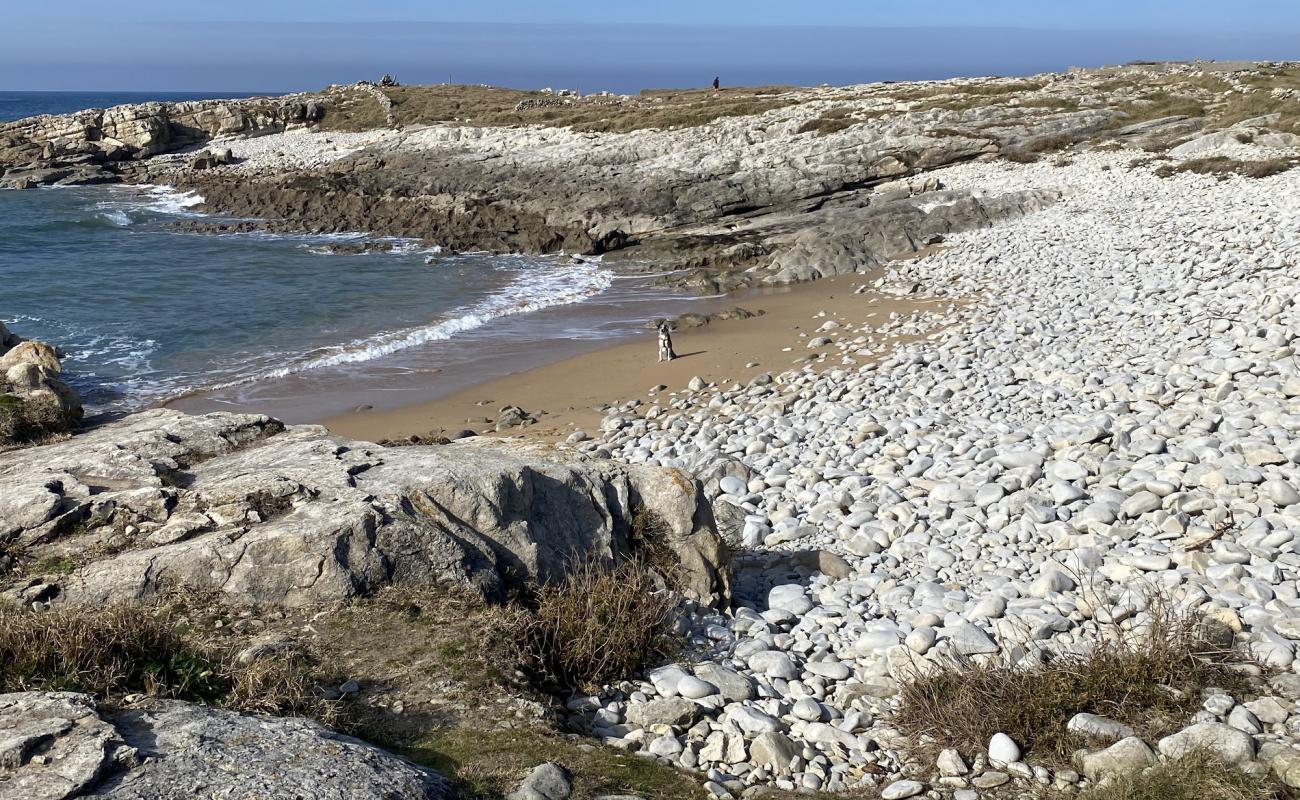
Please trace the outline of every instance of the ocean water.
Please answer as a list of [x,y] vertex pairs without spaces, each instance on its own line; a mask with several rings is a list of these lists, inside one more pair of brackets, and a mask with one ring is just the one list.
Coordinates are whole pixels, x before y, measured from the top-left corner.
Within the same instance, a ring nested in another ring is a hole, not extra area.
[[[201,392],[202,406],[266,411],[296,422],[340,413],[361,404],[392,408],[644,331],[643,320],[699,304],[697,300],[655,287],[651,278],[619,275],[599,263],[572,264],[567,257],[443,253],[425,243],[355,234],[309,235],[192,232],[176,224],[204,216],[193,208],[202,198],[163,187],[95,186],[0,192],[0,320],[23,336],[53,343],[65,351],[65,373],[93,413],[131,411]],[[367,242],[385,245],[386,252],[351,252]]]
[[239,98],[253,96],[253,92],[34,92],[0,91],[0,121],[13,120],[43,114],[64,114],[92,108],[105,108],[117,105],[155,101],[174,101],[204,99]]

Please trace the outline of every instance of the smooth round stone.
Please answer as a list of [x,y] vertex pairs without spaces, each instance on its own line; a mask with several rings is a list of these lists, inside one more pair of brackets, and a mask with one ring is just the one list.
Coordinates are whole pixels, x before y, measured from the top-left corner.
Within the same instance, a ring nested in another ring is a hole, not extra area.
[[774,587],[768,593],[768,605],[770,609],[781,609],[796,615],[805,614],[813,608],[814,604],[808,597],[803,586],[796,584],[787,584]]
[[1021,749],[1011,737],[1004,733],[998,732],[991,738],[988,748],[988,755],[991,761],[1001,764],[1008,764],[1019,761],[1021,756]]
[[1281,480],[1268,480],[1260,488],[1263,495],[1280,508],[1300,503],[1300,492],[1288,482]]
[[851,675],[851,671],[848,666],[838,661],[826,661],[824,662],[812,662],[808,663],[804,666],[805,671],[817,676],[825,678],[829,680],[845,680]]
[[795,703],[791,713],[797,718],[807,721],[813,722],[818,721],[822,718],[823,712],[821,705],[816,701],[811,698],[806,697],[800,699]]
[[747,492],[747,487],[745,482],[738,477],[734,476],[724,476],[719,482],[719,489],[724,493],[729,495],[744,496]]
[[678,681],[676,687],[679,694],[689,699],[698,699],[710,696],[718,693],[718,688],[710,683],[692,675],[686,675]]
[[924,654],[930,650],[935,644],[937,637],[937,632],[931,627],[927,626],[924,626],[913,629],[906,637],[904,643],[909,649],[919,654]]
[[789,654],[779,651],[768,650],[755,653],[748,658],[749,665],[752,670],[766,675],[772,678],[782,678],[790,681],[800,676]]
[[925,790],[924,784],[913,780],[901,780],[890,784],[882,790],[881,797],[885,800],[901,800],[919,795]]

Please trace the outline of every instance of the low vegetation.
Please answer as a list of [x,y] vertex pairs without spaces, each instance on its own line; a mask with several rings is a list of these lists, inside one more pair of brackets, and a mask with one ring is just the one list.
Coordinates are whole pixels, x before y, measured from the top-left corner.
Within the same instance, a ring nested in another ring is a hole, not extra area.
[[577,567],[563,583],[536,587],[525,608],[502,610],[501,622],[517,650],[522,668],[540,689],[563,692],[589,690],[604,684],[632,678],[644,668],[674,654],[680,643],[670,634],[679,600],[666,588],[662,576],[634,558],[610,569],[590,563]]
[[1113,779],[1101,785],[1090,788],[1078,795],[1079,800],[1280,800],[1291,796],[1269,779],[1248,774],[1236,768],[1225,765],[1210,756],[1188,756],[1177,761],[1163,762],[1139,774]]
[[1222,180],[1234,175],[1250,178],[1263,178],[1287,172],[1300,164],[1300,158],[1277,158],[1262,160],[1245,161],[1227,157],[1209,157],[1164,164],[1155,169],[1155,174],[1161,177],[1168,177],[1180,173],[1190,173],[1214,176]]
[[95,609],[61,608],[40,612],[0,605],[0,693],[37,690],[89,692],[112,704],[134,694],[191,701],[245,711],[311,717],[331,725],[340,723],[339,704],[325,700],[316,690],[311,661],[304,653],[293,651],[274,653],[242,666],[232,652],[198,642],[173,623],[165,612],[132,605],[118,605]]
[[1036,759],[1063,762],[1081,742],[1066,730],[1067,721],[1077,713],[1088,712],[1119,720],[1150,737],[1171,733],[1199,707],[1201,691],[1206,687],[1220,687],[1232,692],[1245,688],[1245,679],[1236,668],[1235,654],[1209,622],[1190,612],[1169,610],[1163,603],[1153,603],[1150,612],[1154,623],[1144,633],[1125,632],[1098,643],[1087,653],[1058,656],[1036,668],[1022,668],[1005,663],[955,663],[903,685],[895,724],[916,741],[930,740],[968,752],[981,751],[995,732],[1006,732]]
[[853,116],[854,109],[850,107],[837,107],[828,110],[816,117],[809,119],[798,128],[796,132],[801,134],[815,131],[820,137],[843,130],[864,121]]
[[[624,132],[652,128],[665,129],[695,127],[726,117],[753,115],[800,102],[788,94],[789,87],[753,87],[716,90],[646,90],[635,96],[609,96],[563,97],[548,93],[481,86],[447,85],[386,87],[379,89],[392,103],[394,122],[402,126],[441,123],[463,123],[488,126],[534,124],[593,132]],[[354,89],[336,90],[321,126],[328,130],[356,131],[382,127],[387,123],[385,112],[372,92]]]
[[1202,101],[1183,95],[1163,91],[1150,93],[1134,101],[1119,104],[1116,109],[1120,114],[1112,121],[1112,127],[1118,128],[1143,122],[1171,117],[1200,117],[1206,115],[1206,106]]
[[1006,150],[1002,153],[1003,159],[1016,163],[1035,163],[1045,154],[1065,150],[1074,144],[1074,140],[1070,135],[1063,135],[1046,136],[1035,139],[1020,147]]
[[459,727],[440,730],[409,747],[397,749],[400,754],[440,772],[456,783],[459,797],[465,800],[500,800],[537,764],[550,761],[564,765],[573,776],[573,800],[591,800],[596,797],[627,795],[649,798],[671,798],[675,800],[703,800],[709,796],[697,780],[687,774],[642,756],[592,744],[590,740],[531,727],[490,730]]
[[33,444],[47,441],[67,431],[71,421],[54,402],[26,401],[13,395],[0,393],[0,449],[10,445]]

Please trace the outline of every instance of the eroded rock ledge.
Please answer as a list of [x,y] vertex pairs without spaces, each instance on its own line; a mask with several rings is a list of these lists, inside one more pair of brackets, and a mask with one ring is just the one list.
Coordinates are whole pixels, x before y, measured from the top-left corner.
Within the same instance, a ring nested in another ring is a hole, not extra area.
[[[676,470],[593,461],[561,464],[544,449],[505,449],[472,443],[392,448],[337,438],[315,425],[287,427],[266,416],[226,414],[191,416],[167,409],[139,413],[58,443],[0,454],[0,545],[17,554],[19,572],[32,572],[10,591],[24,602],[100,603],[143,599],[177,589],[221,592],[230,602],[296,606],[344,599],[388,585],[470,584],[490,596],[526,580],[559,580],[577,560],[624,558],[649,534],[671,549],[683,566],[685,594],[714,605],[729,598],[726,552],[698,483]],[[35,566],[55,559],[76,565],[67,575],[43,576]]]
[[252,716],[181,702],[154,700],[137,707],[111,712],[100,710],[90,695],[54,692],[0,693],[0,798],[16,800],[62,800],[79,796],[121,800],[182,800],[197,796],[246,797],[295,797],[304,800],[450,800],[456,795],[441,775],[308,720]]

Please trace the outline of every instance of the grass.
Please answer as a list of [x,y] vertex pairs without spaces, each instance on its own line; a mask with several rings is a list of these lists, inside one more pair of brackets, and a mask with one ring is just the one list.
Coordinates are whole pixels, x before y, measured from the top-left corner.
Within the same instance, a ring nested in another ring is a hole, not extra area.
[[815,132],[820,136],[825,136],[882,116],[884,112],[869,112],[854,116],[855,108],[842,106],[829,109],[818,116],[810,119],[803,123],[795,132],[799,134]]
[[1064,763],[1080,741],[1066,730],[1066,722],[1077,713],[1088,712],[1122,721],[1150,737],[1170,732],[1199,707],[1200,692],[1206,687],[1221,687],[1233,693],[1246,687],[1246,680],[1234,667],[1238,662],[1208,622],[1191,612],[1173,611],[1163,602],[1152,602],[1149,611],[1154,622],[1145,633],[1123,632],[1098,643],[1087,653],[1059,656],[1041,666],[1025,669],[1004,663],[980,664],[951,664],[902,686],[895,724],[915,741],[930,741],[971,753],[983,749],[994,732],[1005,732],[1037,759]]
[[1061,151],[1073,145],[1075,140],[1070,135],[1062,134],[1037,138],[1022,147],[1007,150],[1002,154],[1004,159],[1016,163],[1034,163],[1041,159],[1042,154]]
[[1300,164],[1300,158],[1276,158],[1264,160],[1244,161],[1227,157],[1210,157],[1189,160],[1179,163],[1165,164],[1155,169],[1155,174],[1160,177],[1170,177],[1179,173],[1190,173],[1214,176],[1222,180],[1234,175],[1257,179],[1268,177],[1286,172]]
[[311,717],[331,725],[340,723],[339,705],[322,699],[315,693],[311,662],[302,652],[287,652],[239,665],[232,652],[200,643],[173,624],[166,612],[132,605],[121,605],[98,608],[57,608],[42,612],[0,606],[0,693],[37,690],[90,692],[112,704],[133,693],[196,702],[244,711]]
[[553,761],[566,767],[572,774],[575,800],[587,800],[604,795],[628,794],[653,800],[702,800],[708,796],[695,778],[650,759],[603,746],[594,746],[588,740],[523,726],[506,730],[484,730],[463,726],[438,730],[411,747],[397,749],[400,754],[440,772],[457,784],[460,794],[466,800],[496,800],[505,796],[531,768],[542,762]]
[[630,559],[611,569],[588,563],[575,568],[563,583],[535,587],[527,609],[502,609],[501,626],[514,645],[522,668],[537,688],[558,693],[592,690],[604,684],[632,678],[649,665],[673,655],[681,643],[669,633],[679,600],[664,585],[662,577],[638,559]]
[[1142,122],[1171,117],[1198,117],[1206,115],[1206,108],[1203,102],[1192,98],[1162,91],[1150,93],[1136,101],[1119,104],[1115,109],[1122,113],[1111,123],[1114,129]]
[[1207,756],[1196,756],[1158,764],[1138,774],[1111,780],[1101,785],[1089,788],[1078,794],[1079,800],[1279,800],[1291,796],[1270,780],[1247,774]]
[[[392,87],[380,89],[393,103],[394,121],[400,126],[460,122],[488,126],[503,126],[532,124],[594,132],[623,132],[652,128],[667,129],[699,126],[726,117],[758,114],[798,102],[787,94],[788,87],[761,87],[714,90],[647,90],[636,96],[593,96],[565,99],[541,92],[489,87],[488,86],[442,85]],[[345,88],[334,93],[321,126],[325,129],[349,131],[366,130],[386,126],[384,111],[371,93]],[[548,101],[547,105],[520,107],[525,101]]]

